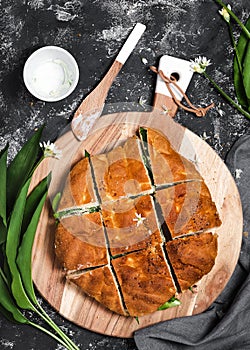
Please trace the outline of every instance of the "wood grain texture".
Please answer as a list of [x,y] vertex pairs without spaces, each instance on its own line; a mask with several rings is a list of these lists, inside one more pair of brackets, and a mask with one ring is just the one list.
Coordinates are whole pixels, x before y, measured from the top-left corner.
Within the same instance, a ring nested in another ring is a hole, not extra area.
[[103,78],[93,91],[83,100],[78,108],[75,113],[71,124],[73,132],[78,139],[81,140],[83,136],[84,132],[83,131],[86,127],[85,122],[86,124],[86,116],[88,116],[89,122],[90,124],[92,119],[97,115],[101,114],[108,92],[114,80],[118,74],[123,64],[115,60]]
[[167,112],[170,117],[174,117],[178,109],[178,106],[171,97],[164,95],[160,93],[155,93],[154,95],[154,99],[153,103],[155,108],[157,108],[163,112]]
[[[187,316],[202,312],[212,303],[225,287],[233,272],[238,259],[241,245],[243,220],[240,199],[237,188],[231,175],[224,163],[208,144],[190,131],[175,123],[173,119],[164,115],[157,110],[150,112],[132,112],[111,114],[100,118],[88,138],[82,142],[77,141],[70,130],[57,140],[56,146],[64,151],[62,160],[52,159],[45,159],[37,170],[33,178],[32,187],[52,169],[52,180],[47,201],[42,214],[37,231],[33,251],[33,278],[39,292],[61,315],[80,326],[103,334],[121,337],[132,337],[135,330],[165,320],[183,316]],[[175,149],[187,158],[193,160],[205,181],[217,206],[222,222],[221,227],[215,230],[218,235],[218,254],[215,264],[210,273],[202,278],[197,287],[197,293],[193,293],[189,290],[179,296],[182,302],[181,306],[163,311],[158,311],[152,314],[141,317],[139,325],[134,318],[120,316],[106,309],[92,299],[82,293],[79,288],[65,280],[64,272],[58,264],[54,254],[54,238],[55,224],[50,207],[50,200],[63,186],[64,179],[72,165],[83,156],[85,148],[92,154],[105,152],[120,144],[136,132],[139,126],[146,126],[161,130],[170,140]]]

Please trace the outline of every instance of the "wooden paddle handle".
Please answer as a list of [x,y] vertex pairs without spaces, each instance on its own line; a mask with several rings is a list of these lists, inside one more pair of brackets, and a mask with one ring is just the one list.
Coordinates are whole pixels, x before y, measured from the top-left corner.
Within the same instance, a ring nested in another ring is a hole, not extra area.
[[[98,86],[92,91],[96,93],[91,93],[91,108],[88,108],[87,110],[102,108],[106,99],[109,90],[114,80],[132,52],[147,27],[141,23],[137,23],[123,45],[117,56],[115,60],[107,72],[104,77],[98,85]],[[86,111],[86,104],[84,99],[76,113],[77,113]]]
[[146,26],[140,23],[137,23],[127,39],[124,44],[122,48],[118,54],[116,58],[116,61],[120,62],[122,65],[125,64],[126,61],[134,49],[139,40],[144,32],[146,28]]
[[97,118],[101,115],[108,92],[114,80],[130,55],[146,28],[146,26],[140,23],[137,23],[125,42],[112,65],[104,77],[94,90],[85,98],[80,105],[75,113],[71,124],[72,130],[74,134],[78,140],[84,140],[87,136],[89,132],[94,124]]
[[[160,58],[159,64],[158,71],[162,70],[165,76],[169,77],[173,74],[176,79],[178,85],[185,93],[191,80],[193,75],[193,73],[190,68],[190,62],[182,59],[167,55],[165,55]],[[158,74],[157,79],[155,93],[153,105],[154,107],[164,111],[167,111],[169,116],[174,117],[177,111],[178,107],[171,96],[164,81],[163,81]],[[183,96],[180,93],[172,84],[171,88],[175,95],[178,100],[181,101]]]
[[[109,90],[114,80],[118,74],[120,70],[127,60],[144,32],[146,28],[146,26],[140,23],[137,23],[123,45],[116,58],[104,77],[98,85],[96,89],[94,89],[95,93],[97,89],[96,95],[92,94],[92,99],[94,96],[93,103],[93,107],[101,107],[103,106]],[[84,100],[83,103],[84,105]],[[81,105],[80,108],[81,110]]]

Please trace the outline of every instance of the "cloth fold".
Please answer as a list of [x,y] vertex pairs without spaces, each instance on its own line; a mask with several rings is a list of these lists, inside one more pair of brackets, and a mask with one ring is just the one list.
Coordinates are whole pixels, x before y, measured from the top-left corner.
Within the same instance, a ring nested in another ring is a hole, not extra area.
[[249,235],[250,229],[250,188],[249,184],[250,174],[250,135],[244,135],[237,140],[229,152],[226,159],[226,164],[234,177],[239,190],[242,203],[244,222],[242,243],[240,256],[234,272],[229,282],[226,287],[211,306],[204,312],[198,315],[174,319],[150,326],[135,332],[134,339],[139,350],[183,350],[187,349],[200,350],[215,350],[219,349],[228,350],[244,350],[250,349],[250,243]]

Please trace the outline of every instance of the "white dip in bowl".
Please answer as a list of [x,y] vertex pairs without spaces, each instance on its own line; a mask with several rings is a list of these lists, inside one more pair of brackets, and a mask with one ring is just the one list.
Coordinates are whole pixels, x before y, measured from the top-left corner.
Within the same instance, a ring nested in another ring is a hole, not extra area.
[[79,70],[76,62],[73,56],[66,50],[56,46],[46,46],[35,51],[26,61],[23,72],[23,76],[25,84],[30,93],[39,99],[45,101],[52,102],[61,100],[70,95],[77,85],[79,78]]

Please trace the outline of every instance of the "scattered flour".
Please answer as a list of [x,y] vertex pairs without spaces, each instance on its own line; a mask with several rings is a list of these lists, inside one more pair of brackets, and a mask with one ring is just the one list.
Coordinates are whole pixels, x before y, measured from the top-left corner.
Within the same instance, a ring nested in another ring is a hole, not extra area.
[[235,177],[236,179],[240,179],[241,177],[241,173],[242,175],[243,171],[242,169],[236,169],[235,172]]
[[71,1],[67,1],[63,6],[61,6],[57,4],[52,4],[48,9],[48,10],[52,10],[55,14],[58,21],[68,22],[73,20],[77,17],[82,5],[81,1],[75,0]]
[[0,348],[3,349],[13,349],[15,345],[15,342],[13,342],[3,338],[0,338]]
[[35,10],[44,8],[44,0],[31,0],[27,2],[27,4],[31,9]]
[[116,350],[120,350],[122,346],[123,346],[126,344],[126,340],[122,339],[116,341],[118,342],[111,343],[109,338],[105,338],[101,340],[95,340],[89,343],[88,347],[84,350],[100,350],[106,348],[104,349]]
[[98,37],[98,40],[110,41],[114,40],[116,41],[120,41],[128,35],[129,28],[125,29],[122,25],[117,25],[119,26],[108,28],[110,29],[104,29]]

